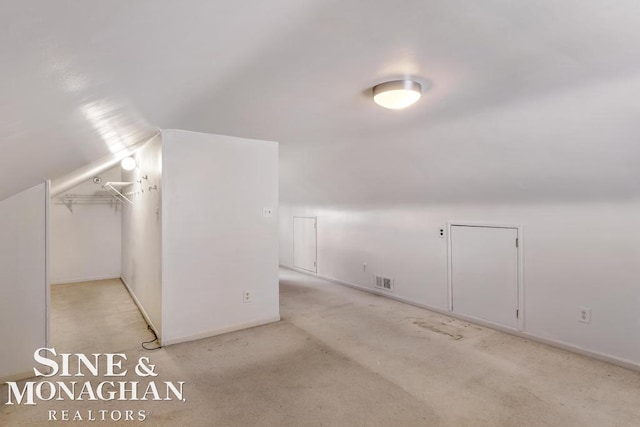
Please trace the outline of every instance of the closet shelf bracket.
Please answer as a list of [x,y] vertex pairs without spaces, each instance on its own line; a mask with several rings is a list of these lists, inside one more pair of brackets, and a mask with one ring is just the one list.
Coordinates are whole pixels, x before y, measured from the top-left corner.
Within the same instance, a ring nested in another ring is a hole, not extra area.
[[133,206],[133,202],[118,190],[116,187],[118,187],[121,189],[126,186],[134,184],[133,182],[108,182],[103,185],[104,189],[109,191],[114,197],[122,201],[125,201]]

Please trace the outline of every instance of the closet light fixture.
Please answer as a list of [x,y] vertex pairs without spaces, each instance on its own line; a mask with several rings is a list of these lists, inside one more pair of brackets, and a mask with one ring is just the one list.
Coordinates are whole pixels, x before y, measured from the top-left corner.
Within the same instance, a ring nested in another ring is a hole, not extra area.
[[136,162],[134,158],[132,157],[127,157],[121,160],[121,166],[125,171],[130,171],[135,169],[136,167]]
[[382,83],[373,87],[373,97],[375,102],[381,106],[390,109],[403,109],[415,103],[420,99],[422,92],[422,86],[418,82],[411,80],[396,80]]

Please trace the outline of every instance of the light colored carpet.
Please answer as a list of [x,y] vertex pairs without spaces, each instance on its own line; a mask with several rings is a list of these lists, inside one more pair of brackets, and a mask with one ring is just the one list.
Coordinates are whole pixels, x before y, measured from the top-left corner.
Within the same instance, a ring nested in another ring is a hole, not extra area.
[[155,337],[147,329],[147,325],[120,279],[113,279],[51,286],[51,313],[50,326],[51,346],[68,353],[114,353],[133,348],[143,341],[151,340]]
[[[47,409],[129,409],[150,411],[144,424],[166,426],[460,426],[640,426],[640,373],[632,371],[456,320],[393,301],[284,270],[280,273],[282,322],[198,341],[171,346],[155,352],[141,350],[138,343],[132,341],[126,351],[131,360],[148,354],[160,374],[159,381],[185,381],[186,402],[50,402],[33,407],[1,407],[0,425],[56,425],[46,421]],[[6,386],[1,386],[0,395],[6,400]]]

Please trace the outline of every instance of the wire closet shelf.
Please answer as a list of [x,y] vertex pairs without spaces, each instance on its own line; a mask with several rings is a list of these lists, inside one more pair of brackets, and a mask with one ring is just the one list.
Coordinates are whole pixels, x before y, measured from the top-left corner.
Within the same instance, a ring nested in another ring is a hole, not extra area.
[[121,193],[120,189],[134,183],[128,182],[107,182],[101,187],[105,190],[90,194],[65,194],[57,197],[55,203],[59,205],[64,205],[68,208],[70,212],[73,212],[73,206],[80,205],[108,205],[116,209],[123,203],[134,204],[131,200]]

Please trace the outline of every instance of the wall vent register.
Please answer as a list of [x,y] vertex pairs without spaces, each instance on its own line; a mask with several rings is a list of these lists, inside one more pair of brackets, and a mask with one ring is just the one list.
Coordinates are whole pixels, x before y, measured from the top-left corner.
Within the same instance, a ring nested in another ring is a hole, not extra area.
[[392,292],[393,290],[393,279],[392,277],[377,275],[375,277],[375,287],[381,289]]

